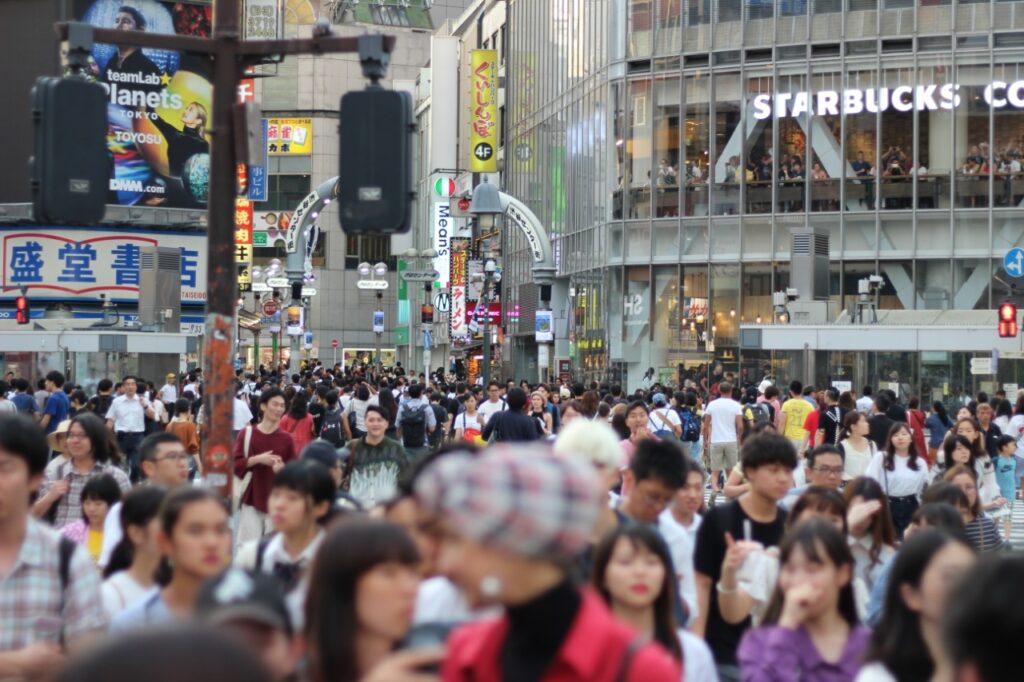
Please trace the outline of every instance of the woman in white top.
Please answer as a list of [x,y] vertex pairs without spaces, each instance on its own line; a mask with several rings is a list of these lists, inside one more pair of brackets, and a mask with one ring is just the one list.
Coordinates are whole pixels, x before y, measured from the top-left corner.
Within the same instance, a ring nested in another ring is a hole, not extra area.
[[866,615],[869,596],[879,573],[895,553],[896,534],[890,514],[887,498],[880,485],[873,478],[861,477],[853,481],[844,488],[844,495],[848,510],[849,542],[854,559],[854,581],[863,587],[855,589],[858,613]]
[[684,629],[679,628],[675,620],[672,600],[674,594],[672,564],[668,550],[658,531],[651,526],[637,523],[620,525],[607,534],[595,550],[592,583],[618,620],[660,644],[682,664],[686,682],[719,682],[710,648],[702,639]]
[[838,445],[844,456],[844,480],[848,481],[864,475],[868,465],[877,451],[875,444],[867,436],[870,430],[867,417],[864,413],[857,411],[850,411],[845,415]]
[[949,593],[959,577],[967,573],[975,563],[975,553],[965,541],[935,529],[922,529],[909,537],[894,560],[886,590],[882,618],[875,629],[866,656],[866,663],[856,678],[856,682],[927,682],[931,680],[952,679],[941,632],[941,622]]
[[916,452],[911,433],[907,424],[898,421],[891,429],[888,435],[884,451],[876,453],[869,464],[865,474],[879,483],[888,498],[888,505],[897,537],[902,538],[904,531],[909,524],[914,511],[918,508],[920,496],[929,479],[927,460]]
[[465,410],[454,417],[453,426],[456,441],[474,441],[481,436],[484,421],[477,411],[477,399],[471,392],[467,392],[461,399]]
[[[365,422],[366,410],[369,405],[378,403],[376,397],[371,397],[369,388],[365,384],[357,387],[353,397],[344,410],[342,416],[342,424],[348,440],[364,436],[366,432]],[[355,416],[354,430],[350,427],[349,416],[353,412]]]
[[159,532],[158,511],[166,495],[166,490],[156,486],[145,486],[134,489],[125,496],[121,505],[120,518],[124,534],[114,549],[104,572],[105,579],[101,587],[102,605],[107,616],[110,621],[127,608],[142,600],[155,586],[154,575],[161,556],[156,539]]

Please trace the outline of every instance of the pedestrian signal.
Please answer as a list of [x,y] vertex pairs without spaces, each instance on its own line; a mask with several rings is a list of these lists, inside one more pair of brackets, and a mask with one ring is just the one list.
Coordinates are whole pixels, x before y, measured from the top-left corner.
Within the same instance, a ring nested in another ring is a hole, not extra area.
[[999,336],[1005,338],[1011,338],[1016,337],[1018,332],[1017,317],[1017,308],[1015,304],[1011,303],[1004,303],[1000,305],[998,312],[999,317],[998,324]]
[[30,324],[30,306],[28,297],[24,295],[21,295],[16,298],[16,318],[17,324],[21,325]]

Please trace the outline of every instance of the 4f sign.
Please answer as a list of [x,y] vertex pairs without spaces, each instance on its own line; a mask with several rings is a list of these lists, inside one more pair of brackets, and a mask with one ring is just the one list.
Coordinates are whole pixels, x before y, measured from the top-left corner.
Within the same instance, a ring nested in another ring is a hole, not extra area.
[[492,173],[497,171],[497,157],[496,152],[498,136],[498,87],[497,52],[493,50],[473,50],[471,57],[471,74],[470,83],[471,91],[469,95],[472,157],[470,169],[474,172],[488,172]]

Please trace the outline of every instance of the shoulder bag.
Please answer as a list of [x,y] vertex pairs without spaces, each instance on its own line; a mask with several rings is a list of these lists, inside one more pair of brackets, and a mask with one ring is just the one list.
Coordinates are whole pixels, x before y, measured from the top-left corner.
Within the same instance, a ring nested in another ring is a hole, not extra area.
[[[232,488],[232,511],[237,513],[240,508],[241,501],[251,482],[252,472],[249,468],[241,479],[235,475]],[[246,460],[249,458],[253,426],[251,424],[246,426],[243,439],[243,453]]]

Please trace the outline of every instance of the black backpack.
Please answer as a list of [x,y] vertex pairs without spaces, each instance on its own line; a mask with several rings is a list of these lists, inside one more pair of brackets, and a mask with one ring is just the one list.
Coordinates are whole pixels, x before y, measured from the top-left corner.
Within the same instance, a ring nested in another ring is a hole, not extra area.
[[431,447],[436,449],[442,442],[445,436],[444,429],[444,424],[447,422],[449,414],[446,408],[439,404],[430,406],[435,415],[436,427],[434,431],[429,434],[428,441]]
[[319,437],[329,442],[335,447],[341,447],[344,443],[344,431],[342,421],[342,412],[340,409],[327,413],[320,431]]
[[427,422],[426,413],[427,409],[431,409],[429,405],[421,404],[415,407],[406,406],[402,416],[401,431],[404,447],[424,447],[426,440],[426,434]]

